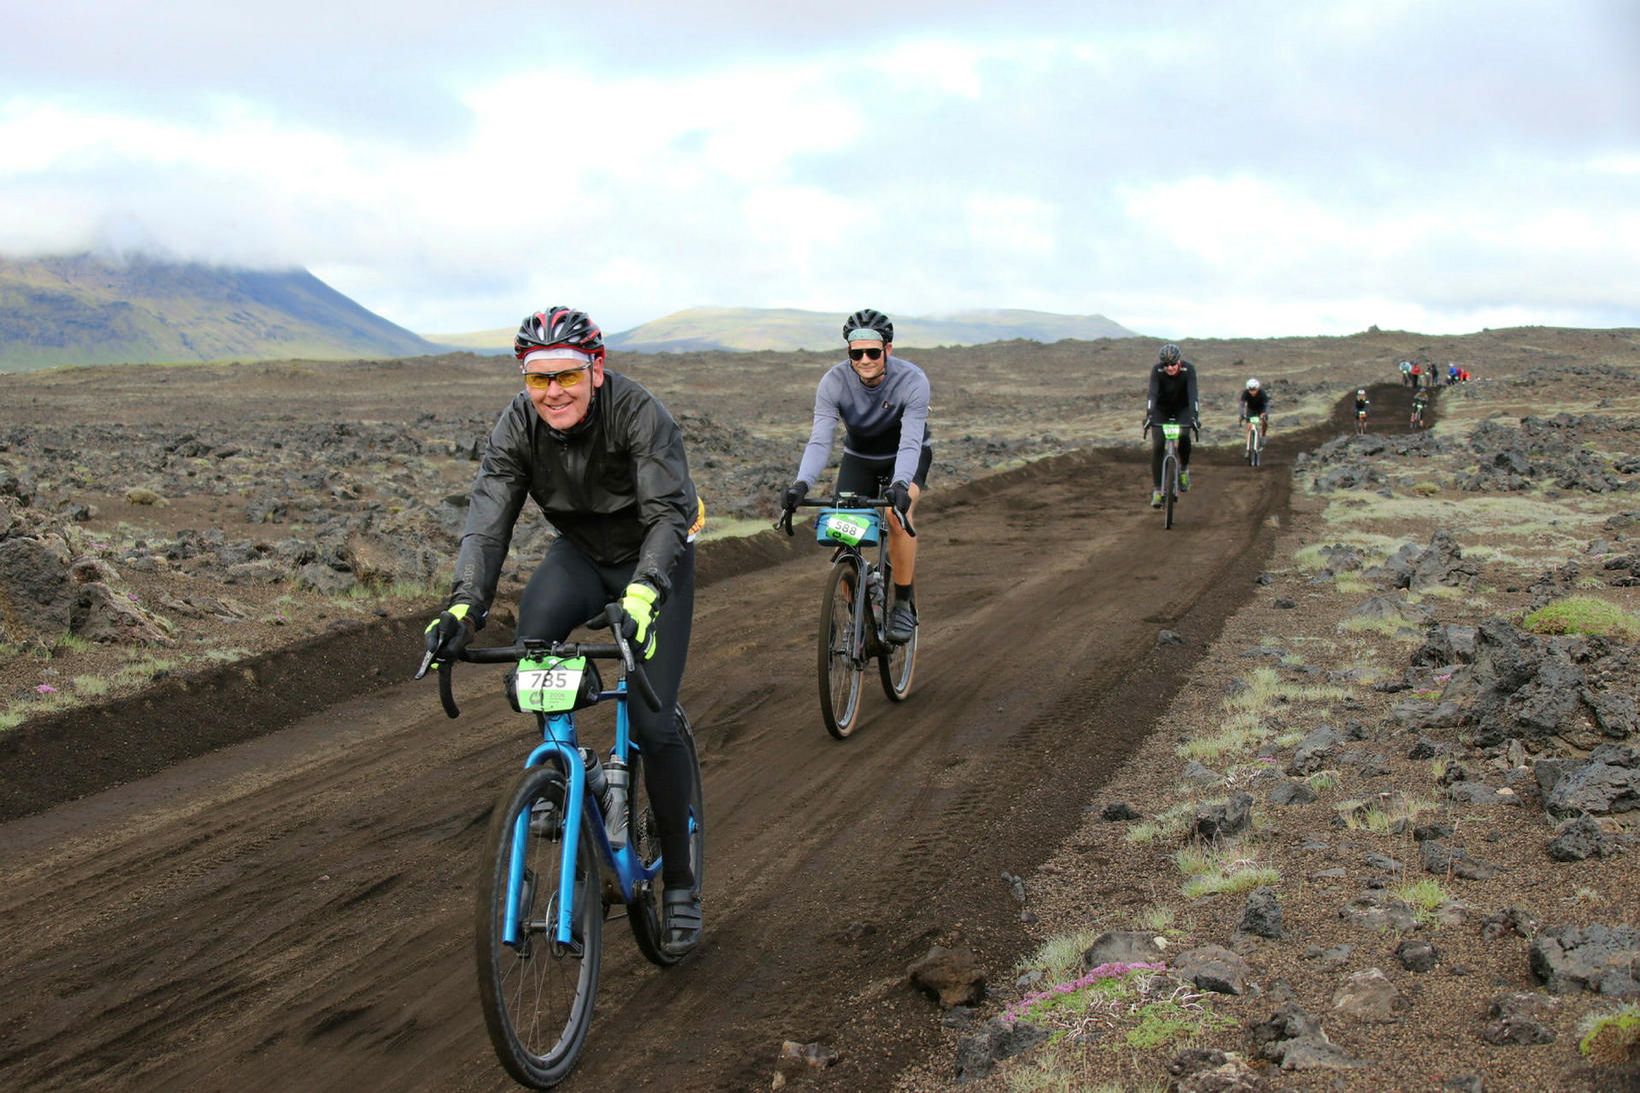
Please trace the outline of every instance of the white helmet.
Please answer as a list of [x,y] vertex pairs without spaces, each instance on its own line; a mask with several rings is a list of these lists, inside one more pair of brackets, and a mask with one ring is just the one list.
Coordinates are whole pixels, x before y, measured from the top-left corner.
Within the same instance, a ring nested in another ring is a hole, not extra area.
[[1257,391],[1260,387],[1260,382],[1256,377],[1247,379],[1245,387],[1249,391]]
[[1364,388],[1362,389],[1358,389],[1357,394],[1358,397],[1363,397],[1367,394]]

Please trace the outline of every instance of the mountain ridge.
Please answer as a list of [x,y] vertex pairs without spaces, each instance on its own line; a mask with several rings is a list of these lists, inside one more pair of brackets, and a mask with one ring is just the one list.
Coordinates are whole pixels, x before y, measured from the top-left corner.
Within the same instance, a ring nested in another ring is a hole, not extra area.
[[[650,353],[722,350],[743,352],[835,349],[841,342],[841,313],[785,308],[702,307],[686,309],[605,337],[609,348],[619,351]],[[973,309],[896,319],[896,343],[906,346],[972,345],[1021,339],[1042,342],[1134,337],[1139,335],[1102,315],[1068,315],[1024,309]],[[504,352],[510,347],[513,327],[467,333],[427,335],[431,340],[480,352]]]
[[396,358],[437,353],[443,349],[373,313],[304,269],[261,270],[137,256],[118,260],[82,253],[25,259],[0,257],[0,368],[26,370],[67,365],[176,362],[219,360]]

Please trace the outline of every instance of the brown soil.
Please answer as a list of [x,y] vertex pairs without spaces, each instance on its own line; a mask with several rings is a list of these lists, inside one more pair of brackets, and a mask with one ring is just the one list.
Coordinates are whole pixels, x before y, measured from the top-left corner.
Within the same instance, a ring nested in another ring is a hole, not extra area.
[[[855,736],[840,745],[825,733],[815,709],[811,617],[825,568],[823,551],[718,582],[699,602],[685,702],[699,728],[710,822],[709,941],[689,965],[663,976],[612,933],[595,1027],[575,1088],[608,1088],[645,1081],[690,1088],[761,1086],[781,1039],[832,1039],[846,1054],[827,1080],[839,1087],[871,1086],[927,1048],[932,1029],[899,972],[934,937],[1017,941],[1016,914],[998,895],[996,872],[1034,866],[1077,821],[1086,792],[1145,731],[1130,709],[1155,705],[1201,646],[1153,648],[1159,625],[1210,631],[1256,569],[1266,518],[1282,511],[1287,477],[1272,466],[1252,490],[1201,489],[1187,497],[1173,532],[1134,496],[1138,466],[1088,454],[1049,461],[946,495],[926,513],[920,592],[927,628],[913,699],[899,708],[871,697]],[[284,731],[178,764],[152,777],[6,825],[2,1013],[9,1015],[0,1069],[9,1084],[86,1083],[170,1089],[212,1082],[285,1089],[322,1074],[325,1086],[501,1087],[478,1017],[469,950],[469,882],[489,804],[523,754],[528,726],[506,711],[489,672],[473,669],[457,682],[467,716],[446,724],[429,685],[400,685],[330,708]],[[399,663],[414,661],[414,638],[400,640]]]

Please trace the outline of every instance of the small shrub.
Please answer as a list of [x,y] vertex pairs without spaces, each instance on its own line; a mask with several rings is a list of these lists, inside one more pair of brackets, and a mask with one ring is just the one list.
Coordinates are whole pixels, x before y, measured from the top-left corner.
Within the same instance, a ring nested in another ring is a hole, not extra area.
[[1152,821],[1144,821],[1135,824],[1128,829],[1124,836],[1125,841],[1131,844],[1148,844],[1160,836],[1162,832],[1160,825]]
[[1176,914],[1172,908],[1161,904],[1156,904],[1142,910],[1135,918],[1135,927],[1166,935],[1175,928]]
[[1081,968],[1082,955],[1103,931],[1096,927],[1085,927],[1064,934],[1056,935],[1043,942],[1034,953],[1016,965],[1015,971],[1021,974],[1034,970],[1042,970],[1047,980],[1060,981],[1074,976]]
[[1583,1033],[1579,1043],[1579,1052],[1594,1063],[1606,1065],[1640,1061],[1640,1006],[1627,1004],[1614,1011],[1590,1015],[1580,1024],[1579,1031]]
[[1318,792],[1334,790],[1340,785],[1340,776],[1338,771],[1329,769],[1315,772],[1308,776],[1306,781],[1310,788]]
[[63,653],[82,653],[88,651],[94,647],[94,643],[66,631],[52,641],[51,650],[52,654]]
[[1235,858],[1235,848],[1207,849],[1193,845],[1181,849],[1174,856],[1175,865],[1187,879],[1180,889],[1183,894],[1192,899],[1208,895],[1244,891],[1258,886],[1278,883],[1280,872],[1251,858]]
[[1426,925],[1434,921],[1436,911],[1451,899],[1450,894],[1443,888],[1438,879],[1431,877],[1427,877],[1416,881],[1405,884],[1395,890],[1394,894],[1412,908],[1419,922]]
[[110,684],[106,678],[94,675],[80,675],[73,678],[71,683],[75,692],[79,695],[92,698],[102,696],[110,690]]
[[1357,616],[1350,616],[1336,624],[1337,629],[1353,633],[1376,633],[1403,642],[1422,643],[1423,635],[1404,620],[1393,618],[1369,618]]
[[1236,893],[1263,886],[1278,884],[1282,876],[1277,868],[1253,863],[1236,863],[1224,870],[1214,871],[1190,878],[1181,887],[1182,895],[1194,899],[1210,895]]
[[1437,483],[1425,480],[1414,483],[1410,488],[1411,492],[1421,497],[1433,497],[1441,492],[1441,487]]
[[147,487],[138,486],[129,488],[125,494],[125,500],[129,503],[136,505],[156,507],[164,507],[168,505],[166,498],[157,491]]
[[1548,634],[1576,633],[1616,637],[1625,641],[1640,641],[1640,616],[1606,600],[1591,596],[1575,595],[1553,601],[1527,614],[1523,621],[1523,628],[1537,633]]

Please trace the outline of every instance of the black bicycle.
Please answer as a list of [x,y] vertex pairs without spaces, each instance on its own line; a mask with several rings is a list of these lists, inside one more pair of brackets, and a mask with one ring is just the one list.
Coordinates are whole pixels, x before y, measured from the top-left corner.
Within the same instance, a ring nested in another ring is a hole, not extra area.
[[[880,510],[891,505],[890,500],[842,493],[831,500],[803,500],[799,505],[821,509],[816,521],[817,541],[834,546],[833,563],[822,600],[818,631],[818,678],[821,713],[828,732],[838,740],[850,736],[858,720],[865,668],[875,659],[885,695],[896,703],[907,698],[914,674],[919,628],[913,628],[911,638],[903,644],[890,642],[886,635],[892,592],[892,568],[887,549],[887,535]],[[792,535],[792,511],[787,511],[776,525]],[[869,560],[861,548],[878,545],[877,560]],[[904,526],[909,535],[916,536],[909,519]]]
[[1145,435],[1153,427],[1161,428],[1165,443],[1162,468],[1161,490],[1163,497],[1164,529],[1171,529],[1174,523],[1174,509],[1179,493],[1179,478],[1181,467],[1178,442],[1185,427],[1174,419],[1154,424],[1148,421],[1144,425]]

